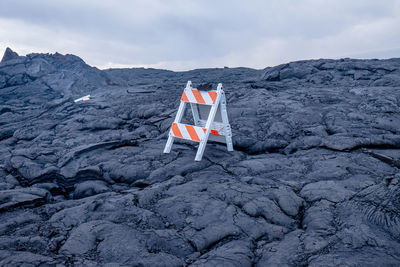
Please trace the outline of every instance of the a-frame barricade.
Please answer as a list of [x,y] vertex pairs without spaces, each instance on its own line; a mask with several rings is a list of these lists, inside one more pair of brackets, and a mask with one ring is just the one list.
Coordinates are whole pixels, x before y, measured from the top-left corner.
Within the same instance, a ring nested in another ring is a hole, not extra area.
[[[168,153],[170,152],[175,138],[179,138],[199,142],[198,150],[194,161],[201,161],[208,140],[225,143],[228,151],[233,151],[232,136],[231,129],[228,118],[226,106],[226,98],[220,82],[218,85],[217,90],[206,91],[198,90],[192,87],[191,81],[188,81],[181,98],[179,107],[174,122],[172,123],[167,142],[163,153]],[[195,125],[191,125],[180,123],[184,114],[185,108],[187,103],[190,103],[191,108]]]

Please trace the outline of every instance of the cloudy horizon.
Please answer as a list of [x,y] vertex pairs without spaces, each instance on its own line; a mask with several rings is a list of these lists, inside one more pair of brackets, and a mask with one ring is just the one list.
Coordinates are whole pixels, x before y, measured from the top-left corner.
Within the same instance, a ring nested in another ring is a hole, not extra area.
[[86,63],[99,68],[122,67],[150,67],[174,70],[185,70],[209,67],[248,67],[260,69],[296,60],[327,58],[383,58],[400,57],[400,0],[359,0],[351,1],[337,0],[267,1],[253,0],[245,2],[241,1],[193,1],[171,0],[130,1],[126,0],[110,1],[100,0],[74,1],[54,1],[48,0],[28,1],[2,0],[0,4],[0,48],[4,51],[7,46],[19,54],[38,53],[50,53],[73,54],[82,58]]

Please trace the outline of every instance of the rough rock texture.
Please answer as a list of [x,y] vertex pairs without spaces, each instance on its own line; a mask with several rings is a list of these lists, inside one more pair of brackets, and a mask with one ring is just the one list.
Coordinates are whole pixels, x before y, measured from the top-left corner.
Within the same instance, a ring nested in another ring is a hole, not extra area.
[[[400,260],[400,59],[378,60],[324,60],[300,61],[261,70],[243,68],[205,69],[182,72],[151,69],[111,69],[102,71],[87,65],[77,56],[54,54],[32,54],[20,57],[8,48],[0,66],[0,266],[36,265],[127,266],[137,265],[158,266],[399,266]],[[194,162],[196,144],[176,141],[170,154],[162,154],[169,128],[176,112],[182,90],[188,79],[196,85],[222,82],[226,91],[235,151],[230,153],[222,144],[208,143],[202,162]],[[88,94],[93,97],[88,101],[76,103],[72,100]]]

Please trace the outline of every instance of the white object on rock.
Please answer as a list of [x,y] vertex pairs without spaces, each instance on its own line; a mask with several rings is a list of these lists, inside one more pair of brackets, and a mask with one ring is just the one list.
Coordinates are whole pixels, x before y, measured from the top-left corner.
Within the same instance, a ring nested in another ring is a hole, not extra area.
[[73,101],[76,103],[82,101],[86,101],[90,100],[90,95],[85,95],[87,96],[84,96]]

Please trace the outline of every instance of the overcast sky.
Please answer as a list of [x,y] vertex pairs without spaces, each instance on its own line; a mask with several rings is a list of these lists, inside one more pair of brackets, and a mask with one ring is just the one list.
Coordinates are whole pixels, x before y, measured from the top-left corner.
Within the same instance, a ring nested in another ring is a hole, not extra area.
[[0,0],[0,49],[10,48],[22,55],[34,52],[58,52],[62,54],[72,53],[81,57],[89,64],[100,68],[117,67],[152,67],[179,70],[209,67],[239,66],[262,68],[300,59],[353,57],[358,58],[381,58],[400,57],[400,0],[249,0],[245,1],[203,0],[62,0]]

